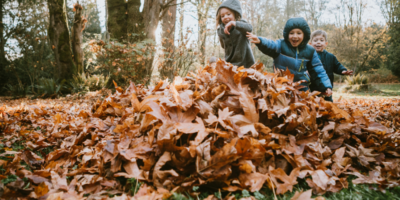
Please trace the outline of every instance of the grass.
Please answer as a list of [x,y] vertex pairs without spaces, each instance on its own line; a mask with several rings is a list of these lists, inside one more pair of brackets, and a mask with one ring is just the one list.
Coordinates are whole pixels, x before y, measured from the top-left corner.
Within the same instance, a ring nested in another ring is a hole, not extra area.
[[400,98],[400,83],[382,83],[384,84],[376,83],[371,83],[372,89],[373,87],[372,91],[361,92],[351,93],[342,93],[338,92],[338,90],[343,84],[336,83],[334,84],[333,93],[333,98],[336,100],[342,96],[342,98]]
[[[355,185],[351,182],[356,177],[352,176],[348,178],[349,183],[349,187],[340,191],[336,193],[328,193],[321,195],[323,199],[330,200],[400,200],[400,187],[390,188],[383,192],[378,190],[378,187],[375,185]],[[259,200],[274,200],[274,195],[272,191],[268,188],[264,187],[261,191],[254,192],[254,193],[246,191],[246,190],[229,194],[234,195],[236,199],[252,196]],[[277,195],[277,200],[289,200],[292,198],[296,191],[306,191],[310,189],[306,182],[302,179],[298,179],[299,184],[295,186],[292,192],[288,192],[283,195]],[[198,198],[189,197],[188,199],[187,195],[178,194],[174,194],[169,200],[190,200],[205,199],[209,194],[213,194],[217,197],[221,199],[218,192],[202,192]],[[222,193],[223,199],[228,193]],[[317,197],[320,195],[313,195],[312,199]]]

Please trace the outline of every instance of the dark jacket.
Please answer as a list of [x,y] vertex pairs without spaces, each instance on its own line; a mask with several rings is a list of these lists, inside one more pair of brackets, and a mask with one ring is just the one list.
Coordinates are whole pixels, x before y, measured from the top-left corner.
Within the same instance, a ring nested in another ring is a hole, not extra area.
[[[230,31],[230,35],[224,34],[225,25],[221,23],[217,30],[220,41],[222,47],[225,51],[225,60],[237,66],[243,66],[247,68],[251,67],[255,62],[255,60],[252,52],[250,43],[246,36],[246,32],[252,32],[252,26],[244,20],[236,21],[236,26],[233,26]],[[227,0],[222,3],[223,4],[219,7],[217,13],[222,8],[227,8],[232,10],[236,12],[242,17],[242,10],[240,6],[240,2],[237,0]]]
[[[310,39],[311,32],[309,26],[304,18],[291,18],[286,23],[283,34],[285,38],[276,41],[270,40],[260,37],[261,43],[257,45],[260,51],[274,59],[274,64],[276,68],[284,70],[289,69],[292,74],[294,74],[294,81],[306,80],[306,83],[301,83],[306,88],[302,90],[308,90],[309,84],[315,81],[318,91],[325,92],[327,88],[332,88],[329,78],[324,69],[315,49],[311,46],[307,44]],[[289,32],[297,28],[304,32],[304,38],[301,44],[297,48],[293,47],[289,41]]]
[[[318,54],[326,72],[330,80],[332,86],[333,86],[334,78],[334,73],[341,75],[343,71],[347,71],[347,70],[337,59],[333,54],[325,50],[321,52],[318,52]],[[311,83],[310,88],[311,90],[315,90],[317,89],[315,85]]]

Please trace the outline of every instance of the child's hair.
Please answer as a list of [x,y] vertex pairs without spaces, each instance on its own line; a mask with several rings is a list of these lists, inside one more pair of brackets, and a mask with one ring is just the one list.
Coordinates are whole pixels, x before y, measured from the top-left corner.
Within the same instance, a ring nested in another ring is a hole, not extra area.
[[[221,17],[220,8],[220,11],[219,9],[217,14],[216,21],[216,25],[217,27],[221,24],[223,23]],[[226,8],[228,9],[234,14],[235,18],[236,22],[237,21],[241,20],[240,14],[235,11],[231,10],[232,9]]]
[[312,41],[314,37],[322,35],[325,39],[327,41],[328,41],[327,34],[325,31],[321,30],[317,30],[313,32],[312,31],[311,37],[311,41]]

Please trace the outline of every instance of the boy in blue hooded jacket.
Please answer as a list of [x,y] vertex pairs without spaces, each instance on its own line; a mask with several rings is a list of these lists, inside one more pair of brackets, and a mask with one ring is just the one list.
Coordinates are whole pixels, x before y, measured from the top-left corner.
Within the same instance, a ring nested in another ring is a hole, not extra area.
[[[251,43],[255,43],[261,52],[273,58],[275,67],[279,69],[286,70],[287,67],[293,75],[294,73],[294,81],[305,81],[302,85],[304,86],[303,91],[307,91],[311,82],[315,83],[319,91],[323,93],[327,96],[331,96],[332,92],[332,86],[328,76],[319,58],[315,49],[311,46],[307,44],[310,39],[311,32],[307,22],[304,18],[292,18],[287,21],[283,32],[284,38],[275,41],[260,37],[258,37],[251,33],[247,33],[247,37],[251,40]],[[307,76],[309,72],[311,77]]]

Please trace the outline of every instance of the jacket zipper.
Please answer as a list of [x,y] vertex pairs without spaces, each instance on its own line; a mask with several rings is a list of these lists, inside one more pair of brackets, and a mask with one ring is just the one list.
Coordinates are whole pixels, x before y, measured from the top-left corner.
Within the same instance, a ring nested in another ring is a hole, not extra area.
[[[302,59],[302,61],[298,71],[300,72],[302,70],[304,66],[304,59]],[[296,49],[296,63],[298,59],[299,50],[298,52],[298,46]],[[303,74],[304,76],[308,81],[309,83],[310,81],[310,79],[305,75],[307,74]]]

